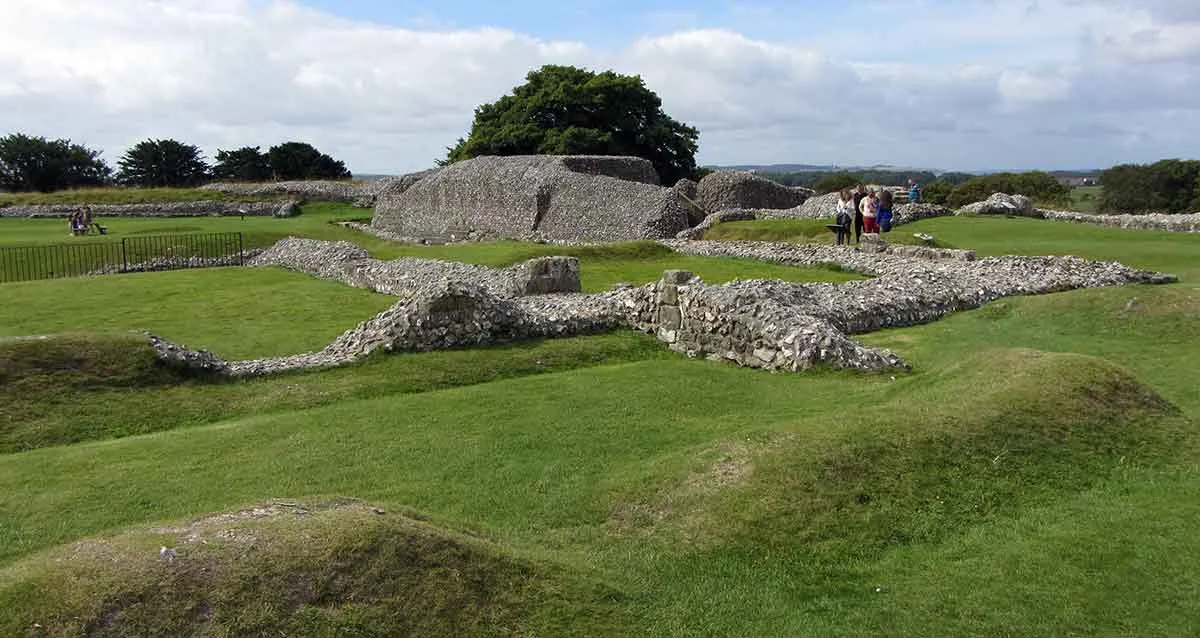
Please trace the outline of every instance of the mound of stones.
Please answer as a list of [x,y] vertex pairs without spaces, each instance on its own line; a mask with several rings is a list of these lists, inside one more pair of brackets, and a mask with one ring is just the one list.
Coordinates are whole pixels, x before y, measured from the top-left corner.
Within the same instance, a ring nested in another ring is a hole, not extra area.
[[234,376],[253,376],[295,369],[340,365],[377,351],[415,351],[592,333],[623,327],[650,332],[679,352],[763,369],[797,371],[819,366],[875,371],[906,366],[891,352],[869,348],[853,340],[850,335],[927,322],[1007,296],[1136,283],[1174,282],[1172,276],[1132,269],[1115,262],[1096,262],[1073,257],[998,257],[979,259],[969,252],[869,244],[863,248],[778,243],[668,240],[661,242],[682,253],[762,260],[800,266],[831,264],[874,277],[838,285],[756,280],[709,286],[689,273],[668,271],[660,281],[640,287],[622,287],[600,294],[578,294],[578,261],[568,257],[541,258],[503,270],[428,260],[403,259],[386,262],[371,259],[364,250],[350,243],[288,239],[261,255],[255,265],[279,265],[401,297],[394,306],[343,334],[323,350],[289,357],[228,363],[208,353],[195,353],[160,340],[151,341],[162,359]]
[[581,156],[540,156],[480,157],[452,164],[406,188],[385,188],[378,196],[372,223],[373,227],[408,237],[462,238],[497,238],[612,241],[671,237],[689,226],[688,202],[677,191],[660,186],[658,176],[648,160],[630,157]]
[[994,193],[985,200],[964,206],[959,210],[960,214],[1000,215],[1029,216],[1034,217],[1038,216],[1030,198],[1022,195],[1011,195],[1004,193]]
[[703,177],[698,184],[696,202],[705,210],[715,212],[730,209],[787,209],[799,206],[805,202],[811,193],[809,189],[789,187],[748,172],[736,171],[716,171]]
[[[208,201],[149,203],[111,205],[97,204],[88,206],[93,216],[153,217],[228,216],[265,216],[288,217],[295,214],[297,201],[236,202]],[[0,217],[65,218],[79,210],[79,204],[65,205],[43,205],[0,206]]]

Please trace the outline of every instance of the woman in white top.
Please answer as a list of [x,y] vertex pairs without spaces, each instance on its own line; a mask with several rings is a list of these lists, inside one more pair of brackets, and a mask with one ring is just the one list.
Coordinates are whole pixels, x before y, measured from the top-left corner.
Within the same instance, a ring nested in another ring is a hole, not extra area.
[[855,213],[855,207],[850,189],[847,188],[840,191],[836,209],[835,224],[838,228],[836,232],[837,245],[849,244],[851,228]]

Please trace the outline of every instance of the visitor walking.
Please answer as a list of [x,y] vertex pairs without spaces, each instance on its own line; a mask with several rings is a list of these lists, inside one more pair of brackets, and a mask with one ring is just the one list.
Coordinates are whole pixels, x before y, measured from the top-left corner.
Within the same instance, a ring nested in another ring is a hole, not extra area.
[[885,188],[879,194],[878,209],[876,219],[877,232],[890,232],[892,224],[893,214],[893,202],[894,196],[891,189]]
[[908,203],[920,203],[922,196],[922,191],[920,185],[915,180],[909,179],[908,182]]
[[875,191],[871,191],[862,200],[859,206],[859,210],[861,214],[864,234],[877,234],[876,217],[878,210],[878,200]]
[[853,222],[854,226],[855,242],[858,243],[863,232],[863,217],[861,211],[861,202],[865,199],[867,195],[864,184],[860,183],[855,186],[852,199],[853,203],[854,217]]
[[856,209],[851,191],[847,187],[839,192],[839,200],[837,204],[837,210],[835,218],[835,224],[838,228],[835,232],[837,245],[850,244],[851,227],[856,215]]

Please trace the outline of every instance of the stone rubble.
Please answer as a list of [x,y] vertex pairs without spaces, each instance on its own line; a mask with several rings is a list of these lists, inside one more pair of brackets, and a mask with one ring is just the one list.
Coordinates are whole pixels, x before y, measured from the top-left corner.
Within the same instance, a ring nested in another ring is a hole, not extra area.
[[429,282],[446,281],[474,282],[495,296],[508,298],[530,294],[543,294],[553,292],[576,292],[580,291],[578,259],[571,257],[550,257],[538,258],[504,269],[455,262],[408,257],[387,261],[372,259],[366,250],[350,242],[332,242],[291,237],[280,241],[247,263],[253,267],[278,266],[385,294],[405,296],[424,289]]
[[386,262],[371,259],[363,249],[350,243],[287,239],[265,253],[256,265],[279,265],[400,296],[397,304],[345,333],[321,351],[280,358],[226,363],[206,353],[193,356],[172,344],[162,356],[237,377],[344,364],[376,351],[415,351],[592,333],[624,327],[652,333],[678,352],[764,369],[798,371],[820,366],[878,371],[907,365],[893,353],[863,346],[849,335],[929,322],[1006,296],[1038,294],[1090,287],[1175,281],[1173,276],[1132,269],[1115,262],[1096,262],[1073,257],[997,257],[978,259],[962,250],[934,258],[927,254],[899,254],[882,242],[861,249],[839,246],[754,242],[663,240],[664,244],[684,254],[755,259],[799,266],[832,265],[873,276],[870,280],[835,284],[748,280],[709,286],[688,272],[668,271],[660,281],[642,286],[621,286],[600,294],[569,292],[533,293],[578,288],[578,262],[572,258],[544,258],[503,270],[426,260],[403,259]]
[[263,249],[249,249],[235,254],[217,257],[178,257],[174,258],[162,257],[126,265],[109,265],[89,272],[84,276],[95,276],[126,273],[164,271],[171,270],[231,266],[239,266],[250,262],[263,252]]
[[730,209],[789,209],[797,207],[804,203],[812,193],[811,189],[786,186],[752,173],[740,171],[716,171],[704,176],[698,184],[695,200],[705,211],[718,211]]
[[[94,217],[171,217],[220,216],[268,216],[287,217],[295,213],[298,202],[292,200],[282,201],[238,202],[206,201],[150,203],[112,205],[106,204],[87,205]],[[53,204],[43,205],[0,206],[0,218],[26,217],[31,218],[66,218],[78,211],[82,205]]]

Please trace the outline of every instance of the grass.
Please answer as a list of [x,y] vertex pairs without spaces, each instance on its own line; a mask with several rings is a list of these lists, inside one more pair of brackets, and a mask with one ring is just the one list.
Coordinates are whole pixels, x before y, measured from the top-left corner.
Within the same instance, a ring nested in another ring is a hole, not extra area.
[[195,349],[207,349],[229,360],[280,356],[321,349],[340,334],[395,303],[395,298],[280,269],[224,268],[1,284],[6,303],[0,306],[0,337],[71,332],[121,332],[144,329]]
[[835,243],[834,235],[825,227],[832,220],[816,219],[780,219],[771,220],[728,222],[716,225],[704,234],[703,239],[718,240],[741,240],[822,243]]
[[[64,633],[88,619],[118,631],[146,608],[193,609],[200,600],[219,610],[202,625],[158,615],[124,634],[178,634],[180,628],[218,633],[388,634],[462,635],[497,617],[496,627],[547,635],[1007,635],[1190,635],[1200,618],[1200,548],[1193,539],[1200,515],[1193,496],[1200,483],[1200,391],[1194,381],[1200,331],[1195,237],[1000,218],[956,218],[921,222],[911,227],[984,254],[1073,252],[1181,274],[1183,284],[1099,289],[1006,299],[928,325],[863,335],[863,341],[891,348],[914,365],[914,372],[895,376],[830,372],[771,374],[672,355],[646,337],[618,334],[484,350],[378,357],[359,366],[227,385],[161,376],[120,344],[100,340],[94,364],[26,347],[1,386],[38,374],[0,404],[1,414],[19,394],[41,424],[20,434],[30,450],[0,454],[0,633],[20,634],[38,621]],[[197,562],[182,551],[177,570],[211,565],[229,578],[192,582],[155,560],[157,546],[178,538],[155,530],[170,522],[277,498],[319,502],[350,496],[424,521],[345,517],[329,527],[283,529],[280,537],[317,539],[246,555],[249,574],[214,551]],[[583,257],[628,273],[635,262],[674,258],[651,245],[630,244]],[[534,246],[492,244],[420,249],[498,263]],[[377,600],[346,602],[357,591],[382,591]],[[414,581],[407,564],[438,564]],[[411,589],[387,590],[389,575]],[[97,401],[53,401],[66,393]],[[515,596],[497,600],[493,584]],[[58,436],[35,442],[40,428]],[[87,570],[94,554],[105,568]]]
[[1079,186],[1071,188],[1071,210],[1088,213],[1095,213],[1097,212],[1103,190],[1103,186]]
[[[563,246],[511,241],[438,245],[403,244],[383,240],[339,226],[336,222],[362,218],[368,211],[334,203],[310,203],[303,207],[303,214],[292,218],[249,217],[245,218],[219,217],[157,219],[151,218],[123,218],[111,220],[110,234],[102,238],[63,238],[62,221],[39,219],[0,219],[0,248],[65,243],[71,245],[119,242],[122,238],[149,235],[212,232],[242,232],[246,248],[267,247],[288,236],[305,237],[330,241],[350,241],[361,245],[379,259],[410,257],[451,260],[497,267],[505,267],[531,258],[550,255],[578,256],[581,261],[581,280],[586,292],[599,292],[621,282],[640,284],[658,279],[666,268],[692,270],[710,282],[721,283],[736,278],[777,278],[795,281],[843,282],[859,276],[826,268],[798,268],[730,258],[709,258],[680,255],[655,242],[646,241],[590,246]],[[0,254],[0,281],[4,278],[4,267],[17,272],[21,266],[4,260]]]
[[66,335],[38,341],[0,341],[0,454],[87,441],[131,436],[275,412],[288,412],[383,396],[419,393],[531,375],[626,362],[677,358],[653,337],[627,331],[603,335],[529,342],[478,349],[373,356],[354,366],[324,371],[229,382],[184,377],[156,362],[144,339],[134,335]]

